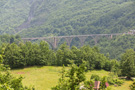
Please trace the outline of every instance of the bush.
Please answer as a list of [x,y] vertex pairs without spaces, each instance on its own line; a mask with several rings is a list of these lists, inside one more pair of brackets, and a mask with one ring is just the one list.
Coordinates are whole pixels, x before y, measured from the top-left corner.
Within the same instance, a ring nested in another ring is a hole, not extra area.
[[100,81],[100,77],[98,75],[92,74],[90,79],[93,79],[95,81]]
[[130,85],[130,90],[135,90],[135,83],[134,81],[132,85]]
[[11,88],[11,86],[7,84],[0,84],[0,90],[13,90],[15,89]]
[[9,72],[5,72],[4,74],[0,73],[0,90],[34,90],[34,88],[23,87],[22,82],[23,77],[22,79],[22,77],[16,78],[12,76]]
[[94,85],[94,81],[90,80],[91,81],[86,81],[84,82],[84,86],[89,90],[93,90]]
[[22,82],[23,77],[22,79],[22,77],[16,78],[11,75],[8,70],[10,69],[6,67],[3,66],[5,65],[1,64],[3,62],[3,58],[1,54],[0,56],[0,90],[34,90],[34,88],[23,87]]
[[116,85],[120,86],[125,82],[123,80],[117,79],[112,79],[112,78],[108,80],[108,83],[111,85],[115,85],[116,83]]
[[70,65],[68,66],[70,66],[70,70],[66,71],[65,70],[64,66],[63,65],[62,74],[59,80],[58,85],[56,85],[56,86],[51,89],[53,90],[78,90],[79,88],[80,83],[81,83],[85,81],[85,73],[86,67],[85,66],[85,62],[84,62],[79,66],[75,65],[73,62],[73,60]]
[[118,84],[116,85],[120,86],[125,82],[122,80],[116,79],[114,80],[115,84]]

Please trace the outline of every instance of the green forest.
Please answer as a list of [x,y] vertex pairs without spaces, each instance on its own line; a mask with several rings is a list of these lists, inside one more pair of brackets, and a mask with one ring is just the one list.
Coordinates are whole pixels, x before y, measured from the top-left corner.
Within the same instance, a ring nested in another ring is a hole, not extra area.
[[133,0],[81,0],[61,0],[34,0],[36,1],[30,0],[22,0],[20,1],[16,0],[12,1],[8,0],[7,1],[3,0],[1,1],[0,2],[0,10],[2,14],[0,16],[0,34],[6,33],[11,34],[18,34],[22,37],[34,37],[53,36],[74,35],[84,34],[107,33],[113,33],[124,32],[129,30],[134,29],[134,15],[135,11],[134,8],[135,4]]
[[[76,46],[72,46],[71,48],[64,43],[60,45],[60,47],[56,50],[51,50],[47,42],[43,41],[42,40],[39,44],[30,42],[24,42],[26,43],[20,42],[16,42],[20,39],[18,35],[16,36],[9,36],[9,38],[7,38],[7,42],[9,40],[10,43],[3,43],[0,48],[1,60],[1,69],[0,78],[1,80],[0,84],[0,88],[2,88],[2,90],[8,90],[8,88],[10,88],[14,90],[35,90],[34,87],[24,87],[22,84],[22,77],[16,78],[11,75],[8,70],[11,68],[12,69],[19,69],[28,67],[33,66],[63,66],[61,73],[62,76],[60,78],[57,86],[53,87],[52,86],[52,90],[78,90],[81,83],[85,83],[84,84],[86,88],[87,86],[88,90],[93,90],[94,85],[94,81],[101,81],[101,88],[99,89],[104,90],[105,88],[105,83],[107,82],[111,85],[116,85],[121,86],[124,82],[124,81],[115,77],[114,79],[114,76],[126,76],[127,76],[128,81],[132,79],[130,78],[135,76],[135,63],[134,59],[135,55],[135,51],[132,49],[127,49],[125,53],[122,54],[119,61],[116,59],[110,59],[108,55],[101,54],[99,48],[95,46],[91,47],[87,45],[81,46],[83,47],[77,48]],[[109,77],[101,77],[97,75],[92,75],[90,81],[86,81],[85,73],[94,70],[104,70],[112,72],[113,76]],[[134,90],[134,84],[130,86],[131,90]],[[65,67],[69,67],[70,68],[67,72],[65,68]],[[0,39],[3,39],[2,35]],[[3,72],[5,73],[3,75],[2,71]]]
[[[61,72],[59,69],[58,73],[61,73],[57,85],[50,88],[52,90],[79,90],[82,83],[86,90],[93,90],[95,81],[100,81],[101,83],[100,90],[111,90],[110,86],[109,88],[105,87],[107,81],[109,85],[118,87],[122,85],[129,80],[131,84],[127,89],[135,90],[135,83],[132,78],[135,77],[135,34],[124,34],[130,31],[135,29],[135,0],[20,0],[0,0],[0,90],[35,90],[35,86],[25,86],[23,82],[24,77],[21,76],[17,77],[12,74],[13,70],[20,70],[26,68],[38,66],[37,67],[51,66],[54,67],[60,67],[62,68]],[[63,38],[58,44],[58,47],[54,49],[50,44],[45,41],[38,40],[28,41],[23,41],[22,38],[57,36],[83,35],[94,34],[113,34],[116,33],[124,33],[114,37],[108,38],[104,36],[98,37],[96,45],[94,39],[88,37],[82,47],[79,38],[74,38],[69,47]],[[94,71],[95,70],[100,71],[104,70],[110,74],[107,76],[102,76],[94,74],[91,75],[89,80],[85,77],[86,73]],[[127,77],[124,80],[119,78]]]
[[[1,1],[0,2],[0,9],[1,13],[0,18],[0,34],[6,34],[6,33],[14,35],[20,35],[21,39],[23,36],[24,38],[35,37],[55,36],[59,36],[80,35],[90,34],[121,33],[127,32],[130,30],[134,29],[134,19],[135,19],[134,15],[135,11],[134,8],[135,4],[134,0],[102,0],[71,0],[73,1],[65,0],[40,0],[36,1],[30,0],[24,0],[20,1],[16,0],[12,1],[8,0],[7,1],[3,0]],[[97,46],[103,54],[109,54],[110,59],[116,59],[120,60],[121,54],[127,49],[134,49],[134,40],[134,36],[119,36],[121,37],[110,39],[112,40],[107,40],[106,38],[102,38],[98,41]],[[95,45],[91,39],[87,39],[85,43],[86,45],[90,45],[92,47]],[[79,44],[78,40],[73,40],[75,41],[71,43],[71,46],[76,45],[74,46],[80,47]],[[60,42],[59,47],[60,45],[61,44],[65,42]]]

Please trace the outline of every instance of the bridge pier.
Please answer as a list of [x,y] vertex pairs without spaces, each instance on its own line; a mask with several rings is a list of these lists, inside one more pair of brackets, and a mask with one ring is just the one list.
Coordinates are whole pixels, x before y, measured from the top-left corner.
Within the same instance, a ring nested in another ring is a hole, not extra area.
[[109,40],[113,38],[113,35],[108,35],[106,36]]
[[31,41],[31,39],[27,39],[23,40],[24,42],[25,43]]
[[50,38],[42,39],[47,42],[51,45],[53,49],[56,49],[57,47],[57,45],[59,41],[60,40],[55,37],[51,37],[53,38]]
[[53,44],[54,48],[57,48],[57,40],[55,36],[54,39],[54,43]]
[[110,37],[112,40],[113,36],[113,35],[111,35]]
[[92,36],[93,40],[94,38],[95,46],[98,42],[99,36]]
[[66,37],[65,39],[69,47],[70,47],[73,37]]
[[87,37],[78,37],[80,41],[81,45],[82,46],[83,46]]
[[52,45],[54,50],[55,49],[56,49],[60,40],[60,38],[54,37],[52,38],[52,42],[50,42]]

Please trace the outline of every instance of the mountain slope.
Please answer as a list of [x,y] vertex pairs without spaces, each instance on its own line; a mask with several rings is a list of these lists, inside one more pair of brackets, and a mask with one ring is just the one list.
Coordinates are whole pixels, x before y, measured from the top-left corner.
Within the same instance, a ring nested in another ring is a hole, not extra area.
[[[15,28],[19,26],[20,24],[24,22],[27,17],[29,11],[30,3],[32,3],[26,0],[20,0],[22,1],[18,0],[1,0],[0,3],[0,32],[1,34],[5,33],[14,34],[15,32]],[[27,8],[24,8],[25,7]]]
[[[134,2],[129,0],[20,0],[22,1],[16,0],[12,1],[8,0],[6,1],[2,0],[3,5],[0,5],[3,8],[2,13],[3,18],[0,18],[0,28],[1,26],[0,32],[1,34],[6,33],[15,34],[19,34],[23,37],[38,37],[45,36],[66,35],[82,34],[101,33],[111,33],[124,32],[130,29],[134,29],[135,27],[134,28],[135,21],[134,23],[135,18],[134,14],[135,12],[134,8],[135,8]],[[4,12],[7,11],[9,12]]]

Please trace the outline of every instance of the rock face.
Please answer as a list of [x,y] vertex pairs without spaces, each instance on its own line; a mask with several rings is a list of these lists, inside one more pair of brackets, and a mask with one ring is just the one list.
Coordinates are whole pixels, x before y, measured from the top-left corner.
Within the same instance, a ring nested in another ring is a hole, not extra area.
[[34,18],[34,13],[35,9],[39,6],[35,5],[37,4],[37,1],[31,0],[30,3],[31,5],[28,17],[21,25],[16,28],[16,33],[22,30],[23,29],[25,29],[29,27],[30,25],[30,21],[31,23],[32,18]]
[[[22,24],[17,27],[15,31],[16,31],[16,33],[20,32],[22,29],[26,29],[32,26],[39,25],[43,25],[41,24],[45,23],[45,21],[47,21],[49,14],[51,11],[48,9],[54,8],[56,9],[55,4],[52,4],[51,6],[50,2],[53,2],[53,0],[49,1],[51,0],[31,0],[29,1],[30,7],[28,16]],[[49,5],[47,5],[48,3]],[[49,6],[49,8],[47,7]]]

